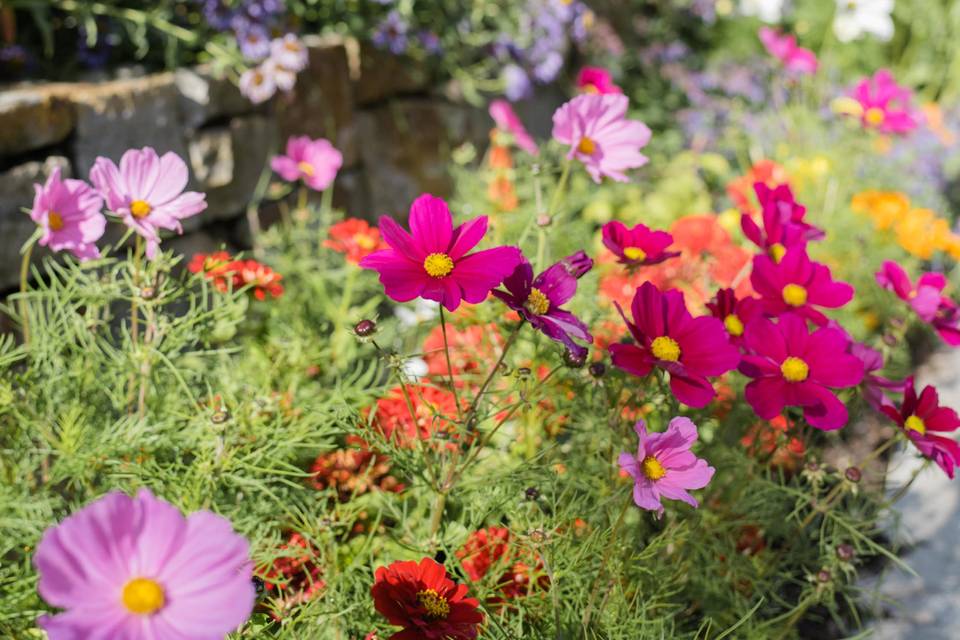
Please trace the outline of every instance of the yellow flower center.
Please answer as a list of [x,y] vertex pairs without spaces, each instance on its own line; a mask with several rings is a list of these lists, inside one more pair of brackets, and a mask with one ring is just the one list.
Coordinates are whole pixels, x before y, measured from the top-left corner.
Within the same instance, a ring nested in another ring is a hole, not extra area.
[[729,334],[735,337],[738,337],[742,335],[744,331],[744,324],[738,316],[734,314],[729,314],[723,321],[725,328]]
[[532,287],[525,303],[525,308],[531,313],[535,315],[543,315],[550,309],[550,301],[544,293],[535,287]]
[[910,415],[905,421],[905,429],[915,431],[921,435],[925,435],[926,431],[926,427],[924,421],[916,415]]
[[595,84],[590,83],[584,86],[583,89],[584,93],[589,94],[599,94],[599,90]]
[[313,176],[315,172],[314,166],[310,163],[304,161],[300,161],[297,166],[300,172],[309,177]]
[[643,460],[641,464],[642,471],[647,478],[653,481],[659,480],[666,475],[666,471],[662,464],[653,456],[646,456]]
[[444,277],[451,273],[454,267],[454,262],[446,253],[431,253],[425,259],[423,265],[426,272],[431,276],[437,278]]
[[50,230],[55,231],[59,231],[63,228],[64,224],[62,216],[57,212],[52,210],[48,212],[47,219],[48,226]]
[[785,303],[794,307],[800,307],[806,304],[808,296],[807,290],[802,286],[794,283],[790,283],[783,287],[782,292],[782,296]]
[[133,200],[131,203],[129,208],[132,216],[136,218],[143,218],[151,214],[152,208],[150,204],[143,200]]
[[376,242],[370,235],[362,233],[356,233],[352,238],[354,243],[361,248],[368,250],[376,247]]
[[781,365],[780,369],[783,376],[787,381],[794,382],[801,382],[807,379],[809,372],[809,367],[807,363],[798,357],[790,356],[785,359]]
[[591,138],[584,136],[580,141],[577,147],[578,151],[586,155],[592,155],[596,150],[596,144]]
[[678,361],[681,353],[680,346],[673,338],[666,336],[660,336],[653,340],[651,346],[651,351],[657,359],[672,362]]
[[771,258],[773,259],[775,263],[779,263],[782,259],[786,252],[786,249],[784,245],[780,243],[775,243],[769,247],[768,251]]
[[624,255],[630,260],[635,261],[642,261],[646,259],[646,255],[645,251],[638,247],[626,247],[623,251]]
[[417,598],[423,608],[426,610],[428,617],[435,619],[441,619],[446,618],[450,611],[450,606],[445,598],[432,589],[428,589],[417,592]]
[[122,596],[123,604],[130,612],[145,615],[153,614],[165,605],[165,597],[163,589],[156,581],[145,578],[137,578],[127,582],[123,589]]
[[866,110],[864,117],[867,123],[872,126],[879,126],[885,121],[885,112],[881,109],[876,107],[872,107]]

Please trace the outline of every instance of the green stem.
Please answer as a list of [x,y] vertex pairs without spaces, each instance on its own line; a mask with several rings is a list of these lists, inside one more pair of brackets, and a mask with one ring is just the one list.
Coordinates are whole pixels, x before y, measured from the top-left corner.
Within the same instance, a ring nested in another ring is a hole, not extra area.
[[447,326],[445,318],[445,311],[443,305],[440,305],[439,310],[440,321],[443,339],[444,351],[448,372],[450,387],[454,397],[457,411],[458,420],[462,422],[462,410],[458,392],[454,379],[454,375],[451,360],[447,334]]
[[620,530],[621,525],[628,508],[631,503],[630,494],[628,494],[623,506],[614,524],[600,564],[600,568],[591,586],[588,604],[581,621],[581,625],[584,631],[588,628],[592,613],[594,603],[597,593],[597,587],[606,567],[607,567]]
[[138,308],[139,290],[143,249],[143,237],[138,234],[135,238],[135,244],[133,266],[133,283],[134,289],[131,301],[131,338],[134,345],[138,344],[139,340],[139,312]]
[[559,181],[551,199],[550,205],[547,213],[548,217],[552,217],[556,211],[562,199],[562,197],[569,179],[572,165],[572,160],[568,158],[565,162],[563,168]]
[[20,273],[20,289],[21,297],[19,302],[22,327],[23,340],[25,345],[29,344],[30,340],[29,319],[29,306],[25,295],[28,287],[29,270],[33,249],[37,240],[40,236],[41,230],[38,229],[27,241],[21,250],[23,255],[22,257]]

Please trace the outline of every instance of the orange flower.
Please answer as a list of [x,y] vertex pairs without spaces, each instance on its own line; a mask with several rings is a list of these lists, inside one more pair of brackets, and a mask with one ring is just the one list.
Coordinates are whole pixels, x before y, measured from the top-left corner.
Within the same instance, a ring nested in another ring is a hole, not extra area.
[[282,276],[274,271],[269,267],[254,260],[246,260],[233,263],[231,268],[235,271],[239,286],[252,285],[253,296],[259,300],[264,300],[268,294],[274,298],[278,298],[285,291],[280,283]]
[[[494,323],[483,325],[471,325],[461,329],[447,325],[447,340],[449,348],[450,362],[455,378],[467,375],[484,375],[492,365],[493,360],[503,343],[503,339]],[[423,345],[423,359],[427,362],[429,375],[444,378],[449,377],[442,326],[436,326],[425,339]],[[460,379],[454,379],[458,387],[463,383]]]
[[854,212],[869,216],[878,230],[883,230],[891,228],[895,222],[905,217],[910,209],[909,199],[903,193],[868,190],[855,195],[851,202],[851,207]]
[[944,219],[939,217],[930,209],[917,208],[912,210],[905,216],[897,221],[893,228],[898,242],[905,251],[923,259],[931,258],[935,250],[946,248],[951,235],[948,222]]
[[508,170],[513,168],[512,156],[509,147],[503,146],[493,145],[490,149],[488,157],[488,166],[493,169],[498,170]]
[[439,433],[450,433],[454,428],[449,419],[456,415],[456,404],[453,395],[449,391],[426,385],[407,385],[415,421],[411,417],[411,413],[401,387],[395,387],[384,397],[377,400],[374,426],[386,439],[395,441],[400,447],[414,448],[417,440],[427,440]]
[[768,422],[756,422],[741,439],[741,444],[756,456],[764,455],[768,457],[768,462],[772,467],[782,469],[786,472],[791,473],[796,472],[802,463],[806,452],[804,442],[798,438],[788,435],[795,425],[783,416],[778,416]]
[[518,207],[518,199],[514,185],[512,181],[506,174],[494,177],[488,185],[487,195],[492,204],[501,212],[506,213],[513,211]]
[[398,493],[404,489],[404,485],[390,474],[390,465],[387,458],[370,450],[366,442],[355,436],[350,436],[347,444],[353,444],[356,448],[339,449],[320,454],[312,465],[310,483],[318,490],[333,489],[337,491],[339,500],[344,503],[353,497],[367,493],[375,489]]
[[348,262],[356,264],[363,258],[373,252],[385,248],[378,229],[369,225],[364,219],[349,218],[330,227],[328,239],[323,241],[323,246],[345,255]]

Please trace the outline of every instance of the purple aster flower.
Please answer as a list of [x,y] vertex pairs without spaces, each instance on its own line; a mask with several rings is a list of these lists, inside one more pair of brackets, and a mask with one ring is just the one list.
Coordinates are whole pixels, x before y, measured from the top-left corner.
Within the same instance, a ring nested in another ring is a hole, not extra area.
[[387,49],[391,52],[398,55],[403,53],[407,47],[408,41],[407,37],[408,25],[400,13],[393,9],[380,24],[375,31],[372,37],[373,42],[378,48]]
[[575,342],[574,338],[592,344],[592,338],[587,326],[570,312],[559,308],[573,297],[577,287],[577,277],[568,270],[567,262],[579,264],[577,271],[582,270],[590,260],[581,251],[556,263],[534,278],[532,266],[525,260],[502,282],[507,291],[496,289],[491,292],[517,312],[534,327],[550,338],[564,345],[574,355],[585,356],[588,350]]
[[530,96],[532,93],[532,83],[526,72],[520,67],[514,64],[510,64],[503,67],[501,76],[504,82],[504,94],[512,103]]
[[252,22],[234,32],[241,52],[246,59],[256,61],[260,61],[267,57],[270,53],[271,47],[271,41],[268,30],[262,25],[256,22]]
[[533,69],[533,75],[540,84],[547,84],[551,82],[556,78],[563,66],[564,58],[558,51],[551,51],[546,54],[543,60],[536,64]]
[[231,28],[232,21],[235,16],[235,11],[226,5],[224,0],[205,0],[202,10],[205,19],[212,28],[219,31],[225,31]]
[[427,30],[422,30],[418,35],[421,45],[427,53],[434,55],[439,55],[442,51],[442,46],[439,36],[434,32]]

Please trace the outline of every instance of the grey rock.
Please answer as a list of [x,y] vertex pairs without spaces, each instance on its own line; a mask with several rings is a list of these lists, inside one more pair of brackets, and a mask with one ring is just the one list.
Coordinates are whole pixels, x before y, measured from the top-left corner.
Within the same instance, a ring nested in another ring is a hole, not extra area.
[[426,66],[407,57],[395,55],[377,48],[372,43],[363,42],[360,51],[360,74],[355,84],[354,92],[357,103],[362,106],[380,102],[391,97],[424,93],[429,89],[431,78]]
[[228,79],[220,76],[206,65],[194,68],[182,68],[175,71],[174,80],[178,94],[180,118],[184,126],[189,129],[196,129],[214,120],[249,113],[254,110],[253,105],[240,93],[239,88]]
[[68,101],[47,86],[27,87],[0,92],[0,156],[10,156],[42,148],[63,141],[72,131],[75,120],[74,110]]

